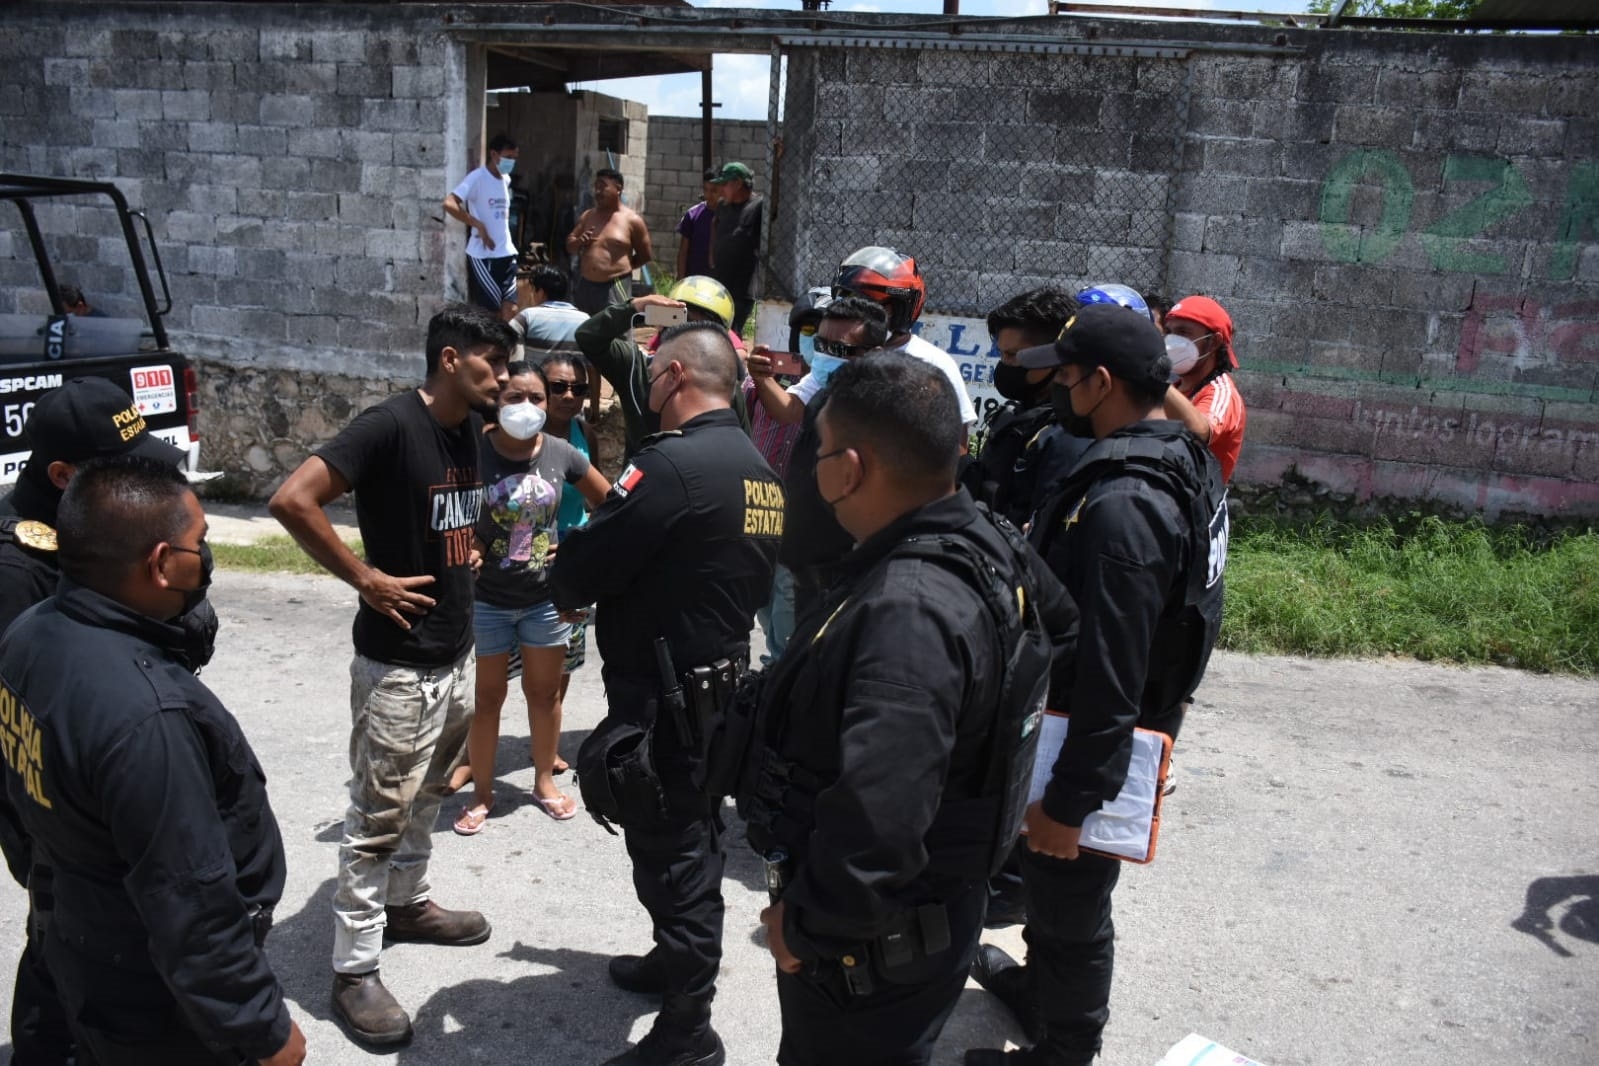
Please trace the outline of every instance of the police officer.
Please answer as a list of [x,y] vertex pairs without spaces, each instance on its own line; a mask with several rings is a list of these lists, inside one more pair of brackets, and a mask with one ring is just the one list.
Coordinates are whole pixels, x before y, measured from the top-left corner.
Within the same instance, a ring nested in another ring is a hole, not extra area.
[[[598,646],[603,658],[609,714],[579,752],[579,773],[587,808],[622,823],[638,896],[653,921],[655,948],[646,956],[620,956],[611,962],[611,978],[624,989],[663,995],[662,1009],[651,1030],[636,1047],[609,1061],[616,1066],[715,1066],[726,1059],[720,1039],[710,1026],[710,1010],[721,953],[723,854],[712,800],[697,783],[709,707],[700,698],[720,689],[722,699],[747,658],[754,613],[769,598],[782,519],[782,494],[778,479],[747,438],[729,404],[738,382],[737,358],[721,324],[690,323],[667,330],[648,370],[647,403],[664,431],[646,439],[588,525],[567,533],[549,575],[554,603],[565,611],[595,602]],[[625,744],[632,744],[642,775],[617,803],[600,793]]]
[[777,1061],[784,1066],[926,1064],[934,1041],[955,1004],[978,943],[990,874],[1016,838],[1032,768],[1031,736],[1042,708],[1055,647],[1064,644],[1075,615],[1060,587],[1010,524],[995,525],[954,482],[962,435],[954,389],[937,369],[904,353],[882,352],[858,358],[834,372],[818,422],[822,446],[813,471],[817,489],[858,545],[842,563],[822,609],[810,615],[765,683],[750,774],[738,797],[751,845],[766,857],[774,904],[761,915],[777,965],[783,1031]]
[[83,1060],[103,1065],[301,1063],[306,1049],[261,946],[286,876],[281,837],[266,798],[263,773],[235,720],[193,673],[210,655],[211,633],[186,624],[205,599],[212,572],[204,511],[183,478],[170,464],[138,455],[85,463],[66,489],[57,516],[62,579],[55,596],[14,623],[0,651],[0,745],[5,757],[5,788],[42,863],[53,870],[55,899],[43,948]]
[[[649,306],[685,309],[687,321],[720,323],[731,340],[739,336],[729,328],[734,314],[734,301],[722,284],[705,276],[690,276],[679,281],[668,295],[652,293],[601,309],[575,330],[575,343],[594,369],[611,384],[625,419],[625,455],[630,460],[643,444],[644,438],[661,428],[658,417],[648,404],[649,354],[633,340],[633,325]],[[736,392],[731,404],[747,432],[749,422],[742,390]]]
[[991,412],[984,426],[981,449],[962,473],[962,484],[977,498],[1018,525],[1025,524],[1032,512],[1032,476],[1027,466],[1029,448],[1051,421],[1050,388],[1052,370],[1023,368],[1015,361],[1019,350],[1052,342],[1078,307],[1077,299],[1062,290],[1043,288],[1020,294],[990,312],[986,323],[1001,360],[994,370],[993,385],[1007,403]]
[[1027,965],[1020,968],[998,948],[984,947],[973,975],[1019,1015],[1036,1046],[1008,1053],[983,1049],[967,1052],[967,1066],[1086,1066],[1098,1052],[1108,1012],[1113,957],[1111,895],[1119,873],[1118,861],[1079,850],[1083,819],[1117,797],[1125,779],[1135,725],[1177,736],[1184,705],[1203,675],[1219,626],[1220,577],[1225,556],[1226,514],[1221,473],[1212,455],[1182,424],[1161,417],[1171,368],[1162,336],[1146,316],[1115,305],[1084,306],[1055,343],[1020,353],[1022,367],[1055,367],[1056,383],[1071,395],[1071,431],[1096,440],[1058,491],[1041,506],[1029,536],[1082,612],[1076,651],[1054,681],[1051,704],[1072,717],[1072,726],[1041,799],[1029,808],[1022,867],[1027,899]]
[[[52,595],[59,579],[55,528],[61,494],[78,464],[100,455],[143,454],[173,466],[183,464],[187,454],[150,434],[129,395],[106,379],[80,377],[42,396],[27,419],[23,443],[32,453],[13,491],[0,508],[0,634],[28,608]],[[49,868],[32,869],[32,848],[5,796],[0,793],[0,844],[14,878],[31,892],[28,937],[19,961],[12,1001],[11,1036],[15,1066],[53,1066],[70,1062],[73,1050],[71,1034],[34,933],[33,909],[47,910],[51,902]]]

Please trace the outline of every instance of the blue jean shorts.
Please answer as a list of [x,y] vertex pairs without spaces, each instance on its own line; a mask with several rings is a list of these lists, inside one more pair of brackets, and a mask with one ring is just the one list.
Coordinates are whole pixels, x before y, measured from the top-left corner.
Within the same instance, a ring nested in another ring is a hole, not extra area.
[[552,602],[547,601],[525,608],[501,608],[478,601],[474,603],[474,631],[477,656],[506,654],[518,647],[566,647],[572,627],[561,620]]

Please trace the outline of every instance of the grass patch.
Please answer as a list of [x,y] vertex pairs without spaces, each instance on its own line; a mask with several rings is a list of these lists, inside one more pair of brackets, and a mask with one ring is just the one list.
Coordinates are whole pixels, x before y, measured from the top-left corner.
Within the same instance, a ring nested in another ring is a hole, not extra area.
[[1305,527],[1241,521],[1230,544],[1226,611],[1220,645],[1239,651],[1338,656],[1399,656],[1472,664],[1497,664],[1534,670],[1585,673],[1599,672],[1599,532],[1566,533],[1540,539],[1522,528],[1491,529],[1478,522],[1451,522],[1427,516],[1405,528],[1386,521],[1365,527],[1322,521]]
[[[293,539],[285,535],[274,535],[250,545],[214,543],[211,549],[219,569],[261,572],[281,572],[297,574],[312,574],[325,573],[322,567],[310,558]],[[357,556],[363,555],[362,543],[358,540],[346,543]]]

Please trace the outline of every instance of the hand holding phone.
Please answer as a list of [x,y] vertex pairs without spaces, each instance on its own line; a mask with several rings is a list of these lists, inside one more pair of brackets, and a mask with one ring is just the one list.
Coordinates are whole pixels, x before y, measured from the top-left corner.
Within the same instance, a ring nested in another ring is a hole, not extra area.
[[803,360],[799,354],[794,352],[785,352],[769,351],[765,353],[770,361],[772,373],[776,375],[798,377],[804,376],[807,371]]
[[687,309],[683,306],[671,306],[656,304],[649,304],[644,309],[644,320],[647,327],[665,328],[687,322]]

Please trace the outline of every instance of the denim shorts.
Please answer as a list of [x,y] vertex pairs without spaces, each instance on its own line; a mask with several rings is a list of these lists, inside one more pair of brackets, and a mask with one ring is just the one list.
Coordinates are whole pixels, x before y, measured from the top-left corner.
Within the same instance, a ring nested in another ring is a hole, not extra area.
[[501,608],[478,601],[474,603],[474,628],[477,656],[506,654],[518,647],[565,647],[570,636],[571,624],[561,621],[553,602],[547,601],[525,608]]

